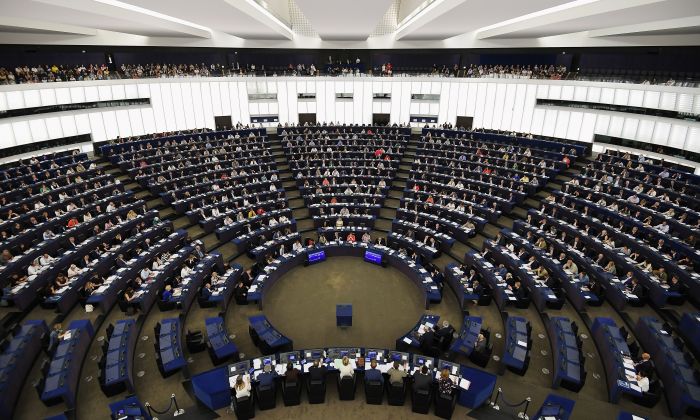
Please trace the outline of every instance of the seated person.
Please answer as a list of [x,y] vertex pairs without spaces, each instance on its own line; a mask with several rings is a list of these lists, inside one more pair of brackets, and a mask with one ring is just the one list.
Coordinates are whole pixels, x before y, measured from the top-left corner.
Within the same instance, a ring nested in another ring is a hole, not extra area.
[[325,380],[325,378],[327,371],[326,367],[320,364],[320,359],[315,359],[312,366],[309,369],[309,381],[321,380]]
[[48,266],[49,265],[53,263],[56,259],[52,257],[47,253],[45,253],[39,258],[39,262],[42,267]]
[[408,365],[408,361],[404,361],[404,369],[400,369],[401,366],[398,360],[394,360],[392,367],[388,369],[387,373],[389,376],[389,380],[390,384],[399,386],[403,385],[403,381],[407,374],[406,369]]
[[382,384],[384,383],[384,379],[382,373],[377,367],[377,361],[373,359],[370,363],[370,368],[365,370],[365,382],[376,381],[380,382]]
[[288,362],[287,364],[285,373],[284,378],[285,383],[297,383],[300,375],[300,371],[296,368],[294,366],[292,362]]
[[645,371],[639,371],[636,376],[637,382],[643,393],[649,392],[649,388],[650,386],[649,380]]
[[684,289],[683,285],[679,282],[678,277],[674,275],[675,276],[672,276],[670,281],[668,284],[668,288],[669,292],[673,292],[677,293],[682,294],[684,293]]
[[172,299],[173,295],[172,288],[170,285],[166,285],[164,290],[162,294],[162,300],[164,301],[168,301]]
[[474,351],[481,353],[482,353],[486,350],[487,342],[486,338],[485,338],[484,334],[480,333],[479,333],[477,337],[477,339],[474,346]]
[[644,372],[646,377],[649,377],[653,372],[654,368],[649,353],[643,352],[640,359],[635,365],[635,370],[637,373]]
[[432,379],[429,368],[425,365],[423,365],[420,370],[413,375],[414,382],[412,387],[414,391],[430,391],[432,384]]
[[[212,294],[211,284],[208,281],[201,289],[200,293],[203,298],[208,299]],[[212,275],[212,279],[214,278],[213,273]]]
[[339,370],[339,378],[341,379],[344,377],[354,377],[354,370],[349,360],[348,356],[343,356],[339,363],[335,363],[336,368]]
[[67,271],[68,277],[71,278],[78,276],[80,273],[81,275],[82,270],[74,264],[71,264]]
[[3,249],[2,253],[0,255],[0,265],[4,266],[8,264],[13,258],[13,256],[8,249]]
[[235,393],[235,397],[237,400],[246,397],[251,397],[251,392],[250,394],[251,389],[250,378],[248,374],[243,375],[239,375],[236,380],[234,387]]
[[451,395],[453,390],[456,386],[450,377],[450,373],[449,369],[445,368],[441,372],[440,377],[438,380],[438,388],[440,393],[444,395]]
[[257,379],[259,382],[259,387],[274,387],[274,380],[276,373],[272,371],[271,365],[265,364],[263,367],[263,371],[258,375]]

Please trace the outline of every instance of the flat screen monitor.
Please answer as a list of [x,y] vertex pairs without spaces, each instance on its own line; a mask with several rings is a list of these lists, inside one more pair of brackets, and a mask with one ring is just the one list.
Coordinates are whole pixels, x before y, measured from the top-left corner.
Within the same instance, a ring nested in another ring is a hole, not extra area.
[[310,264],[312,264],[324,261],[326,260],[326,255],[324,250],[319,250],[321,251],[314,251],[308,252],[307,256],[309,265]]
[[382,254],[374,251],[368,250],[366,250],[364,256],[364,260],[368,262],[380,265],[382,264]]

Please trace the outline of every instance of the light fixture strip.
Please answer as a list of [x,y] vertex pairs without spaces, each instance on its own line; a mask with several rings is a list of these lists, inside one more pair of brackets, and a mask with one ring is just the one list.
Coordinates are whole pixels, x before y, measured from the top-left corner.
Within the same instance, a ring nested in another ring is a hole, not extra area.
[[111,6],[138,13],[153,17],[159,19],[205,31],[212,32],[210,28],[172,16],[164,14],[159,12],[116,0],[95,0],[93,1]]

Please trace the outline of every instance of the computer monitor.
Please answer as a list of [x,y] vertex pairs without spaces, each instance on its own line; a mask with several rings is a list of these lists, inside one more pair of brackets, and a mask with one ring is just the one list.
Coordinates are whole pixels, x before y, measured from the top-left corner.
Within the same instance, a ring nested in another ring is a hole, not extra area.
[[384,359],[385,351],[382,349],[366,349],[365,354],[366,358],[370,360],[377,360],[379,361]]
[[309,251],[307,254],[307,260],[308,264],[313,264],[327,260],[326,259],[326,255],[324,250],[318,250],[314,251]]
[[426,356],[420,355],[414,355],[413,358],[413,366],[416,367],[426,365],[431,368],[434,367],[434,359]]
[[373,263],[379,265],[383,264],[382,263],[383,254],[375,251],[367,250],[366,249],[364,256],[364,260],[367,262]]
[[308,361],[324,358],[325,351],[322,349],[308,349],[304,351],[304,358]]
[[231,364],[228,365],[228,370],[229,376],[235,376],[244,373],[248,372],[250,368],[250,361],[246,360],[246,361],[239,362]]
[[355,359],[361,355],[361,348],[348,348],[344,347],[342,348],[329,348],[327,352],[328,358],[333,359],[342,359],[345,355],[351,359]]
[[285,352],[279,354],[279,362],[282,364],[287,364],[288,362],[297,363],[301,358],[299,354],[299,352]]
[[401,363],[409,361],[410,357],[409,353],[396,351],[390,351],[389,353],[389,357],[388,357],[391,362],[396,361],[400,362]]

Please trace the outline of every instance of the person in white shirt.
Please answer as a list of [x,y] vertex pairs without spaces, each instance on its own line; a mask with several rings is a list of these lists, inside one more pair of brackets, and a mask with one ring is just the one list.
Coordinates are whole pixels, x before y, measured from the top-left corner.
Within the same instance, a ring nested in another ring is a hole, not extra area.
[[39,262],[41,266],[46,266],[51,264],[55,259],[48,254],[46,253],[39,258]]
[[628,197],[628,201],[633,204],[638,204],[640,200],[638,196],[635,194]]
[[281,215],[279,218],[279,223],[282,224],[286,224],[290,222],[288,218],[284,215]]
[[162,266],[162,264],[159,256],[158,256],[153,260],[152,265],[152,270],[155,271],[160,270],[160,269]]
[[640,370],[640,372],[636,375],[637,381],[638,384],[641,389],[645,393],[649,391],[649,387],[650,385],[649,380],[646,376],[645,372]]
[[337,359],[334,363],[335,367],[338,369],[340,378],[347,377],[353,377],[355,373],[353,367],[350,363],[349,357],[344,355],[342,359]]
[[218,217],[220,216],[220,212],[218,208],[219,207],[213,207],[212,210],[212,217]]
[[56,237],[55,233],[50,230],[46,230],[43,234],[43,239],[46,240],[54,239]]
[[248,374],[243,375],[239,375],[236,381],[234,386],[236,399],[238,399],[251,396],[251,389],[250,378]]
[[28,276],[35,276],[41,272],[41,265],[40,265],[38,260],[34,260],[27,270]]
[[152,273],[150,269],[148,267],[144,267],[141,271],[140,273],[140,277],[145,280],[146,280],[151,277]]
[[300,240],[296,240],[298,241],[295,241],[292,248],[294,252],[300,252],[303,248],[302,244],[301,244]]
[[270,227],[273,227],[278,225],[278,221],[273,217],[271,217],[268,223]]
[[227,215],[224,220],[224,225],[227,226],[233,225],[234,223],[233,219],[229,216]]
[[116,210],[116,208],[113,202],[109,202],[106,208],[107,213],[108,212],[112,212]]
[[656,229],[665,234],[667,234],[669,231],[669,226],[666,221],[663,221],[662,223],[656,226]]
[[181,276],[183,279],[190,275],[192,272],[192,271],[189,266],[187,266],[186,264],[182,266],[181,271]]
[[80,274],[82,270],[74,264],[71,264],[67,271],[67,274],[69,278],[72,278],[79,275]]

